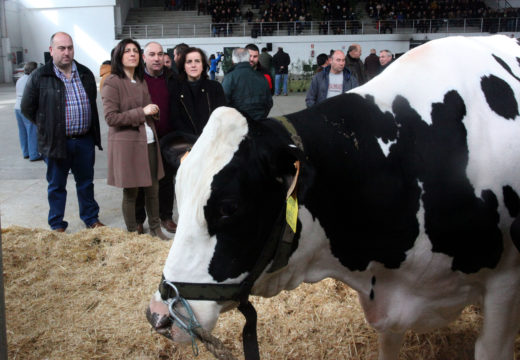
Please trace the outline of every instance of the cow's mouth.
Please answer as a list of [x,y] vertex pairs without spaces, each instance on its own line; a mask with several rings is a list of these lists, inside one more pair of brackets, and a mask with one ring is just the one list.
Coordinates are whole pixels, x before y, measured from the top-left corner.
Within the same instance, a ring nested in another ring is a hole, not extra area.
[[155,331],[169,339],[174,340],[172,335],[171,330],[173,324],[172,320],[168,315],[161,314],[154,312],[153,314],[149,307],[147,307],[146,312],[146,317],[148,321],[152,326]]

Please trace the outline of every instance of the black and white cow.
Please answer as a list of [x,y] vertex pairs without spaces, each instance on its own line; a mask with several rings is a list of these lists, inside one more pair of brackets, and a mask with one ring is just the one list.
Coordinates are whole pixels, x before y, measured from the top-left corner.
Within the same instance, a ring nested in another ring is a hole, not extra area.
[[[268,272],[266,268],[254,284],[251,294],[269,297],[305,282],[316,282],[328,277],[339,279],[357,291],[367,320],[380,334],[380,359],[397,359],[404,332],[408,329],[424,332],[445,325],[456,318],[467,304],[480,304],[484,313],[484,325],[475,347],[475,360],[513,360],[513,345],[520,326],[520,238],[513,222],[520,216],[520,47],[516,40],[501,35],[485,37],[453,37],[432,41],[405,54],[379,76],[365,85],[306,110],[285,116],[296,132],[291,133],[281,120],[248,121],[233,109],[222,107],[214,112],[204,131],[179,169],[176,186],[179,214],[178,230],[163,271],[164,279],[174,282],[233,284],[241,282],[250,272],[285,206],[288,187],[295,174],[294,161],[300,160],[300,173],[297,180],[298,219],[296,233],[288,264],[277,272]],[[189,301],[198,320],[208,331],[214,327],[220,312],[233,305],[228,302]],[[158,292],[152,299],[149,309],[157,329],[167,323],[160,320],[169,313]],[[176,341],[187,341],[187,335],[172,325],[168,334]]]

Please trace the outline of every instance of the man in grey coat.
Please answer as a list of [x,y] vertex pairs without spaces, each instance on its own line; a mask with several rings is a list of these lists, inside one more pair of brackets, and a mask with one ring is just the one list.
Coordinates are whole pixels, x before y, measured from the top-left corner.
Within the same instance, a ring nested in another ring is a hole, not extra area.
[[338,95],[358,86],[358,82],[356,78],[345,66],[345,54],[340,50],[336,50],[333,54],[331,64],[322,71],[318,73],[312,78],[311,85],[306,97],[306,104],[308,108],[323,101],[328,98]]

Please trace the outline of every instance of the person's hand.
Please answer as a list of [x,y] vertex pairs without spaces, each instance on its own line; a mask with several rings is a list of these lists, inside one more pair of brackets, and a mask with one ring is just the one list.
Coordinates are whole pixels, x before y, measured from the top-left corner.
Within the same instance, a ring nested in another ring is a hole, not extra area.
[[146,116],[158,114],[159,113],[159,109],[158,105],[154,104],[149,104],[143,108],[144,113]]

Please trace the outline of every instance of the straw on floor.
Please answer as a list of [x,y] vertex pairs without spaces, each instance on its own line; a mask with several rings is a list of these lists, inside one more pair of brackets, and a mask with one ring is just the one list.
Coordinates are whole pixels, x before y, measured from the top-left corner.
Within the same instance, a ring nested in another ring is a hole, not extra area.
[[[165,242],[146,235],[134,235],[118,229],[102,228],[81,231],[74,234],[60,234],[52,231],[30,229],[12,226],[2,231],[9,359],[194,359],[191,346],[174,344],[151,330],[144,314],[145,308],[157,287],[171,242]],[[261,358],[266,360],[333,359],[373,359],[377,357],[377,339],[375,331],[366,324],[355,292],[338,281],[327,279],[316,284],[304,284],[293,290],[268,299],[256,297],[251,298],[258,312],[258,331]],[[468,360],[473,358],[473,348],[482,320],[478,308],[471,306],[465,310],[462,317],[450,326],[425,335],[409,332],[402,348],[400,358],[413,360],[432,359]],[[235,357],[242,359],[241,333],[244,319],[237,310],[222,314],[213,333],[230,349]],[[199,343],[199,360],[213,359],[212,355]],[[520,356],[520,338],[516,343],[516,357]]]

